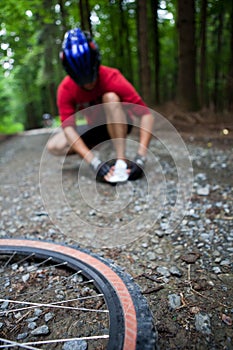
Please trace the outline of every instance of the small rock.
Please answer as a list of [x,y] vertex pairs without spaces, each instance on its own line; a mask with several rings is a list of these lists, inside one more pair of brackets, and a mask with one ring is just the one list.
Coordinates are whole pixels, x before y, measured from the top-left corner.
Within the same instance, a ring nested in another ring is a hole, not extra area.
[[30,333],[33,335],[45,335],[49,334],[49,329],[47,325],[43,325],[35,329]]
[[205,242],[210,242],[211,240],[211,235],[207,233],[202,233],[200,236],[200,240],[204,241]]
[[148,244],[145,242],[146,243],[142,243],[142,247],[144,248],[148,248]]
[[198,306],[194,306],[190,308],[190,311],[192,314],[196,314],[200,312],[200,308]]
[[34,316],[40,316],[42,312],[42,310],[38,308],[35,308],[34,311]]
[[142,210],[141,206],[138,206],[138,205],[134,207],[134,210],[137,212],[143,211]]
[[222,266],[226,266],[231,264],[231,261],[228,259],[224,259],[226,260],[222,260],[220,264]]
[[30,276],[30,274],[28,273],[22,276],[23,283],[24,282],[25,283],[29,280]]
[[167,267],[159,266],[161,267],[159,267],[156,269],[158,273],[165,277],[169,277],[170,275],[170,273]]
[[150,250],[147,254],[148,259],[151,261],[156,260],[156,256],[155,252],[151,251]]
[[204,187],[199,187],[197,190],[197,194],[200,196],[208,196],[210,192],[209,186],[208,185]]
[[62,348],[62,350],[86,350],[87,348],[87,342],[83,340],[75,340],[73,341],[69,341],[64,344]]
[[181,306],[181,299],[179,295],[175,294],[170,294],[169,296],[168,294],[169,306],[172,309],[176,309]]
[[46,313],[44,317],[45,321],[46,322],[47,322],[53,318],[54,316],[54,314],[50,312],[48,313]]
[[155,233],[158,237],[162,238],[164,236],[164,232],[159,230],[158,229]]
[[190,252],[186,254],[182,256],[181,255],[181,259],[187,263],[195,263],[196,261],[200,256],[200,254],[195,252]]
[[28,328],[33,330],[33,328],[34,330],[37,326],[36,322],[29,322],[28,324]]
[[163,249],[160,247],[158,247],[155,251],[156,254],[159,255],[163,255],[164,253]]
[[13,271],[16,271],[18,268],[18,263],[17,265],[16,263],[11,266],[11,267]]
[[219,257],[215,259],[214,262],[216,263],[220,263],[221,261],[221,257]]
[[212,269],[215,274],[220,274],[221,273],[221,269],[219,267],[215,266],[216,267],[212,267],[214,268]]
[[37,316],[36,316],[34,317],[29,318],[25,321],[30,322],[34,322],[39,319],[38,318]]
[[1,305],[1,309],[4,310],[6,310],[8,308],[9,304],[9,302],[8,301],[4,301]]
[[202,333],[207,334],[211,334],[210,323],[210,318],[208,314],[205,314],[199,313],[195,315],[195,324],[196,330],[201,332]]
[[24,332],[25,333],[21,333],[17,335],[16,339],[19,340],[25,339],[28,335],[28,333]]
[[182,275],[181,271],[175,266],[172,266],[169,271],[170,271],[171,275],[179,277],[183,276]]
[[207,179],[207,175],[204,173],[198,173],[198,175],[197,173],[195,177],[197,181],[206,181]]

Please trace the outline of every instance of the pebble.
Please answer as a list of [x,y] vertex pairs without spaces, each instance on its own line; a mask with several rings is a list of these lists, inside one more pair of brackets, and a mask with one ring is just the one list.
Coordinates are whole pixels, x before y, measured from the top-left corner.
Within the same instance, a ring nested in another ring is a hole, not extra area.
[[181,299],[179,295],[175,294],[171,294],[169,295],[168,296],[168,303],[170,308],[172,309],[176,309],[180,307],[181,305]]
[[[226,167],[229,174],[232,163],[232,150],[217,150],[212,147],[208,149],[194,145],[189,145],[195,171],[199,172],[194,176],[193,196],[182,222],[178,222],[179,226],[168,236],[165,231],[169,228],[171,211],[174,207],[177,194],[177,190],[175,178],[177,174],[173,170],[172,162],[164,161],[164,169],[166,177],[166,187],[164,193],[159,183],[148,193],[143,181],[136,184],[132,183],[133,189],[131,194],[133,201],[131,206],[125,207],[120,216],[108,220],[108,216],[99,217],[99,207],[95,209],[77,204],[72,210],[78,215],[82,214],[89,223],[107,227],[116,224],[118,228],[121,223],[133,222],[134,214],[141,220],[135,224],[137,232],[144,234],[146,225],[143,220],[145,213],[150,213],[156,218],[149,233],[149,243],[133,243],[139,249],[134,252],[132,266],[136,275],[141,266],[150,266],[153,271],[163,276],[162,281],[172,285],[172,276],[181,277],[183,269],[191,265],[191,279],[195,276],[193,272],[197,267],[204,271],[211,271],[216,275],[224,273],[226,267],[230,266],[233,256],[233,229],[232,220],[229,219],[232,214],[231,201],[233,195],[232,188],[232,180],[224,175],[222,164]],[[15,232],[30,239],[38,238],[58,240],[64,239],[59,234],[59,228],[52,228],[47,219],[47,213],[41,204],[41,200],[36,192],[39,188],[33,181],[37,177],[33,175],[32,180],[28,178],[28,182],[24,188],[20,188],[21,184],[17,185],[18,191],[16,196],[14,191],[9,192],[9,187],[3,187],[1,196],[3,208],[2,212],[0,237],[11,235],[15,236]],[[195,326],[197,330],[205,334],[211,334],[210,315],[200,313],[197,308],[195,312]],[[171,309],[179,307],[181,300],[178,294],[173,293],[168,296],[168,304]],[[63,350],[75,350],[86,349],[87,345],[83,342],[84,349],[76,342],[68,342],[63,345]],[[159,163],[164,159],[164,151],[157,142],[155,148]],[[69,210],[60,209],[57,213],[57,222],[65,220],[64,213],[69,217]],[[179,258],[189,251],[196,252],[197,247],[201,257],[191,254],[183,260]],[[160,193],[165,196],[157,214],[154,202],[161,204],[158,200]],[[22,171],[27,170],[28,174],[33,171],[34,166],[22,167]],[[20,333],[17,339],[23,339],[28,336],[28,333]],[[42,309],[36,309],[34,314],[37,318],[42,313]],[[1,309],[6,310],[9,303],[1,303]],[[31,270],[29,266],[24,269],[24,275]],[[10,287],[10,281],[5,280],[4,285]],[[45,314],[44,322],[51,318]],[[73,280],[78,282],[79,277],[75,276]],[[146,203],[141,201],[140,198],[146,199]],[[72,188],[68,178],[67,184]],[[72,221],[69,228],[72,231]],[[221,289],[225,290],[223,282]],[[31,330],[34,332],[41,327]],[[150,167],[150,160],[146,166]],[[66,195],[69,191],[65,187]],[[30,322],[37,321],[32,318]],[[73,202],[68,197],[69,203]],[[14,266],[17,272],[18,266]],[[45,332],[50,329],[44,328]],[[197,166],[203,167],[199,170]],[[86,294],[83,289],[82,294]],[[182,269],[177,268],[181,265]]]
[[35,308],[34,311],[34,315],[38,317],[39,316],[40,316],[43,311],[41,309],[37,308]]
[[37,316],[36,316],[34,317],[29,318],[25,321],[30,322],[34,322],[39,319],[38,318]]
[[162,238],[164,236],[164,232],[159,230],[155,231],[155,233],[158,237]]
[[182,272],[175,266],[172,266],[169,270],[171,274],[171,275],[175,276],[180,277],[182,276]]
[[220,268],[216,266],[214,266],[213,269],[212,269],[215,274],[220,274],[222,272]]
[[47,325],[43,325],[39,327],[34,329],[31,333],[33,335],[45,335],[49,334],[49,329]]
[[87,350],[88,345],[86,341],[82,340],[76,340],[72,341],[68,341],[63,345],[62,350]]
[[22,276],[23,283],[24,282],[25,283],[29,280],[30,276],[30,274],[28,273]]
[[28,328],[33,330],[33,328],[34,330],[37,326],[36,322],[29,322],[28,324]]
[[224,260],[223,259],[220,263],[221,266],[226,266],[231,264],[231,261],[228,259]]
[[211,334],[211,331],[210,318],[208,314],[199,313],[195,315],[195,324],[196,330],[202,333],[207,334]]
[[1,305],[1,309],[4,310],[6,310],[8,308],[9,304],[9,302],[8,301],[4,301]]
[[150,250],[147,254],[148,259],[151,261],[156,260],[157,256],[155,253],[156,252],[151,251]]
[[21,333],[17,335],[16,339],[18,340],[22,340],[26,338],[27,338],[28,334],[29,333],[23,332],[25,333]]
[[19,319],[22,317],[22,316],[21,312],[18,312],[14,314],[14,318]]
[[170,277],[170,273],[167,267],[166,267],[161,266],[157,267],[156,271],[160,274],[165,277]]
[[209,186],[204,186],[206,187],[198,187],[197,190],[197,194],[200,196],[208,196],[210,194],[210,190]]
[[46,313],[44,317],[45,321],[46,322],[47,322],[53,318],[54,316],[54,314],[50,312],[48,313]]

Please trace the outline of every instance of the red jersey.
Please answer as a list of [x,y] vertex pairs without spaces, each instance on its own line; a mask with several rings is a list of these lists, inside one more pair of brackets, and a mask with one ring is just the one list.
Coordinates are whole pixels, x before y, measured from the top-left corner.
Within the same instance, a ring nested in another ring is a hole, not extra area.
[[[68,76],[65,77],[58,87],[57,98],[57,102],[61,121],[63,127],[68,126],[75,126],[75,118],[74,116],[77,111],[88,108],[86,111],[84,116],[86,117],[88,124],[98,124],[99,120],[104,113],[95,113],[100,108],[89,108],[88,107],[97,105],[102,103],[102,96],[108,92],[113,92],[118,95],[122,103],[132,104],[141,106],[146,107],[146,105],[130,82],[121,74],[119,70],[100,65],[98,79],[94,88],[89,91],[84,89],[79,86]],[[143,114],[143,108],[136,108],[132,105],[132,107],[129,114],[133,114],[139,116]]]

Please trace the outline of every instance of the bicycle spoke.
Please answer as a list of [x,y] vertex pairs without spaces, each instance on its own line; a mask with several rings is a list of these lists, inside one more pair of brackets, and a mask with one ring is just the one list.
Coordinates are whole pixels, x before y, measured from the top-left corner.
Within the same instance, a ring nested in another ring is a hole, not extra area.
[[[90,313],[108,315],[109,312],[105,304],[103,293],[96,293],[87,296],[77,295],[78,290],[82,291],[82,289],[93,284],[94,280],[85,278],[81,269],[64,273],[62,271],[67,265],[67,261],[56,263],[52,262],[52,258],[48,257],[39,261],[35,261],[35,254],[33,253],[23,257],[16,258],[16,254],[13,253],[2,266],[1,271],[5,273],[0,277],[2,294],[6,294],[8,297],[0,297],[0,303],[7,303],[9,304],[6,310],[0,310],[0,317],[7,317],[7,321],[11,315],[21,315],[20,319],[16,319],[14,327],[9,327],[9,335],[15,333],[22,322],[28,318],[33,317],[32,313],[36,309],[40,309],[47,313],[51,310],[58,312],[72,312],[76,320],[79,315],[75,316],[75,312],[78,313],[82,312],[86,315]],[[107,341],[109,335],[86,335],[82,334],[82,337],[41,340],[30,342],[17,341],[1,338],[5,345],[0,345],[0,349],[16,347],[27,349],[38,349],[46,345],[54,346],[56,344],[61,344],[67,341],[77,340],[96,341]],[[64,299],[57,301],[51,299],[56,297],[57,289],[60,293],[64,293]],[[89,308],[79,303],[88,303]],[[28,275],[27,280],[22,279],[24,275]],[[89,316],[88,315],[87,324],[94,318],[92,316],[88,322]],[[23,286],[21,291],[17,286],[19,285]],[[35,300],[43,298],[43,302]],[[14,297],[9,299],[9,293]],[[94,291],[92,286],[89,292]],[[105,325],[109,324],[106,318]],[[48,280],[47,286],[44,281]],[[40,277],[42,282],[40,284]],[[7,289],[5,285],[8,285]]]
[[152,319],[144,297],[140,294],[139,287],[133,283],[132,279],[113,263],[84,250],[42,241],[11,239],[0,239],[0,250],[0,349],[17,348],[36,350],[62,350],[66,342],[79,342],[91,350],[134,350],[144,348],[148,350],[154,349],[155,337]]
[[22,344],[18,342],[12,341],[6,339],[0,338],[0,342],[1,341],[7,344],[1,345],[0,344],[0,348],[6,349],[7,348],[11,348],[12,346],[15,347],[20,347],[24,349],[35,350],[41,350],[40,348],[36,348],[28,345],[26,344]]
[[29,307],[17,309],[9,310],[1,312],[0,311],[0,316],[4,314],[8,314],[14,312],[18,312],[24,310],[26,310],[32,308],[41,307],[54,308],[63,309],[78,310],[88,312],[99,312],[108,313],[108,310],[103,310],[91,309],[76,307],[71,307],[53,304],[36,303],[28,302],[17,301],[8,299],[0,299],[0,302],[8,302],[14,304],[30,305]]

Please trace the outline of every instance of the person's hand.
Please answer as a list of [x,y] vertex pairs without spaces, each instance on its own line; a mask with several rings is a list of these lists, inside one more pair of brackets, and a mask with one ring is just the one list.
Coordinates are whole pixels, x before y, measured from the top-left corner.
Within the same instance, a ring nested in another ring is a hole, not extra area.
[[146,158],[138,154],[137,154],[133,162],[131,162],[130,170],[130,174],[128,180],[134,181],[140,178],[144,175],[144,171],[146,160]]
[[110,171],[110,167],[106,162],[102,162],[99,158],[95,157],[94,157],[91,162],[90,165],[92,169],[96,174],[96,178],[99,180],[104,180],[105,175],[109,173]]

